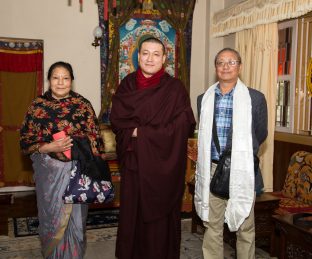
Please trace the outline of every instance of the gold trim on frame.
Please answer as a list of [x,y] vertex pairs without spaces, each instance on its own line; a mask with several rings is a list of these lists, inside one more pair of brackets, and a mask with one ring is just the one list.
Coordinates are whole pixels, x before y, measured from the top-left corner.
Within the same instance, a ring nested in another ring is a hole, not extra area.
[[309,96],[312,96],[312,59],[311,57],[308,63],[307,71],[306,82],[308,93]]

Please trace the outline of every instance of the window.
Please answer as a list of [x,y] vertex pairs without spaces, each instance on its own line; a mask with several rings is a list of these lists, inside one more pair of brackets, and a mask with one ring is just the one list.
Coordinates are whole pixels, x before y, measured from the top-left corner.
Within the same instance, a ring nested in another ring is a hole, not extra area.
[[278,79],[277,86],[276,113],[276,118],[275,125],[277,131],[289,132],[293,132],[294,128],[294,105],[295,87],[296,65],[296,53],[297,23],[296,19],[291,21],[285,22],[279,24],[279,30],[278,61]]
[[304,135],[312,135],[312,48],[312,12],[298,19],[285,22],[279,24],[278,68],[277,97],[276,102],[276,131],[280,131]]
[[296,69],[296,77],[294,110],[294,133],[305,135],[312,135],[312,127],[311,123],[312,119],[312,96],[309,90],[309,85],[311,78],[309,75],[312,67],[310,66],[312,59],[312,13],[309,14],[299,19],[298,20],[297,52]]

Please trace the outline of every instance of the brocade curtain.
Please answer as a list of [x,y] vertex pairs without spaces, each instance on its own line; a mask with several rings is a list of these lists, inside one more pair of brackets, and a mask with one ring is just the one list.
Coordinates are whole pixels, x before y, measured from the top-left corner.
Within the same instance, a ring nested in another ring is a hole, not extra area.
[[189,94],[190,91],[189,74],[189,70],[187,66],[186,40],[186,28],[191,16],[192,16],[194,10],[195,0],[170,0],[172,1],[164,0],[154,0],[153,2],[156,9],[159,10],[164,19],[168,21],[176,30],[178,34],[178,44],[179,48],[178,61],[178,77],[184,84]]
[[33,98],[42,93],[43,85],[43,42],[34,40],[0,38],[0,130],[0,187],[9,186],[16,186],[20,185],[29,186],[33,185],[32,170],[30,159],[21,153],[19,145],[19,130],[25,114]]
[[[99,117],[100,122],[104,124],[109,124],[109,118],[111,106],[111,98],[118,86],[119,70],[119,50],[120,40],[119,29],[124,23],[128,21],[135,12],[142,7],[142,0],[134,1],[120,1],[102,0],[98,2],[100,26],[103,28],[104,34],[101,44],[101,111]],[[178,78],[182,80],[185,85],[189,93],[189,73],[192,27],[192,16],[194,8],[195,0],[177,1],[178,0],[168,2],[166,1],[153,0],[154,8],[159,11],[162,19],[167,21],[177,32],[177,37],[178,41],[176,44],[178,47],[177,63],[178,69]],[[186,188],[184,193],[182,211],[191,211],[191,196]],[[102,125],[108,133],[110,130],[108,125]],[[106,144],[110,142],[108,135],[106,141]],[[156,16],[159,16],[158,11]]]
[[[100,24],[104,29],[104,37],[101,49],[101,78],[101,111],[98,119],[105,124],[109,124],[109,117],[111,105],[111,99],[118,85],[119,44],[119,27],[129,19],[135,10],[142,7],[142,1],[128,0],[113,1],[109,0],[103,0],[98,2],[99,8],[99,12]],[[187,44],[190,44],[188,38],[190,37],[189,28],[191,24],[191,20],[194,9],[195,0],[174,0],[170,1],[162,0],[153,0],[154,8],[160,12],[162,19],[166,20],[176,29],[177,33],[179,52],[177,56],[178,62],[178,78],[184,83],[188,93],[190,89],[189,82],[189,62],[187,52]],[[105,22],[106,13],[108,12],[109,22]],[[112,38],[109,43],[109,35],[108,31],[112,32]]]
[[268,110],[268,137],[261,147],[259,152],[261,164],[260,164],[264,182],[265,191],[273,191],[273,165],[274,143],[275,119],[275,109],[277,76],[278,58],[278,27],[276,22],[271,24],[260,25],[255,28],[241,31],[236,34],[236,49],[240,52],[242,59],[242,71],[240,76],[243,82],[247,85],[262,92],[266,98]]
[[[118,85],[118,75],[119,53],[119,27],[128,20],[135,9],[139,7],[139,3],[134,0],[120,0],[118,4],[113,1],[107,1],[99,1],[99,9],[103,9],[103,17],[100,16],[100,23],[105,23],[104,14],[106,12],[105,8],[108,8],[109,21],[107,30],[104,34],[105,37],[104,40],[106,42],[108,51],[107,60],[104,61],[104,66],[101,67],[102,80],[101,85],[102,92],[101,101],[101,111],[99,117],[101,122],[105,123],[109,123],[109,117],[110,111],[111,99]],[[111,40],[109,43],[109,31],[113,31]],[[103,69],[105,65],[105,61],[107,61],[107,65],[104,71]],[[102,48],[103,52],[105,52],[105,48]]]

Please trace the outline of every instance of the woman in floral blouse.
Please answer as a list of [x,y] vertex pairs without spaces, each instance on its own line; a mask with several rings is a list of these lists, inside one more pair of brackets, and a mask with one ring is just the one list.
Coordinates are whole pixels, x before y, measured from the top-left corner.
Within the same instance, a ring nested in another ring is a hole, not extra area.
[[[44,258],[83,258],[86,246],[85,228],[88,209],[87,204],[64,204],[62,196],[68,184],[71,170],[73,166],[73,162],[65,154],[71,150],[73,137],[87,137],[90,141],[92,152],[95,156],[100,156],[104,149],[102,141],[99,134],[99,128],[96,116],[91,103],[85,98],[71,90],[74,77],[72,68],[70,64],[63,62],[57,62],[52,65],[48,72],[49,90],[42,95],[34,99],[27,112],[20,132],[21,136],[20,141],[21,147],[24,153],[30,155],[33,162],[34,173],[34,177],[36,184],[36,189],[39,223],[39,234],[42,246],[42,251]],[[65,133],[65,137],[54,140],[52,135],[62,131]]]

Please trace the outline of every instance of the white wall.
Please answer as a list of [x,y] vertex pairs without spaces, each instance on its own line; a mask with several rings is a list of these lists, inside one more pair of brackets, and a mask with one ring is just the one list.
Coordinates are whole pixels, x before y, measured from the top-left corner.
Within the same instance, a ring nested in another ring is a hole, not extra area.
[[210,28],[212,17],[214,13],[226,8],[244,1],[245,0],[222,0],[218,1],[212,0],[196,0],[193,18],[192,45],[191,67],[190,94],[192,106],[196,119],[198,117],[197,112],[197,96],[207,90],[209,86],[216,82],[214,60],[216,53],[225,47],[235,47],[235,33],[224,37],[216,37],[218,38],[211,37]]
[[[79,0],[72,0],[72,6],[69,8],[67,0],[0,0],[0,37],[28,38],[44,40],[44,65],[45,89],[47,89],[46,75],[49,67],[52,63],[61,60],[66,61],[72,64],[75,76],[75,90],[91,101],[97,114],[100,112],[100,49],[91,46],[93,39],[92,33],[94,28],[98,23],[98,10],[94,0],[83,1],[83,5],[84,9],[82,13],[79,10]],[[223,8],[224,1],[200,0],[196,0],[193,24],[192,54],[191,67],[191,91],[190,95],[192,105],[196,118],[197,116],[196,99],[198,95],[204,92],[215,80],[215,71],[213,62],[215,54],[223,47],[223,38],[214,38],[210,37],[209,27],[212,13]]]
[[92,32],[95,26],[98,25],[98,15],[97,6],[94,0],[83,1],[83,5],[84,9],[82,13],[79,10],[79,0],[73,0],[70,8],[67,0],[0,0],[0,37],[28,38],[35,39],[40,39],[44,41],[44,67],[45,89],[47,89],[46,77],[49,66],[53,63],[60,60],[68,62],[73,66],[75,78],[75,90],[91,101],[96,112],[98,114],[100,110],[100,48],[95,49],[91,44],[93,40]]
[[197,0],[195,6],[193,18],[192,45],[191,68],[191,78],[190,83],[191,89],[190,94],[192,106],[196,119],[197,117],[197,96],[207,90],[209,86],[213,84],[216,80],[214,63],[214,59],[217,52],[223,48],[224,44],[224,40],[222,37],[216,38],[211,37],[210,29],[210,25],[213,13],[223,8],[224,1],[202,0]]
[[195,8],[193,16],[192,37],[192,44],[191,65],[190,74],[191,72],[190,85],[190,95],[192,107],[194,112],[195,118],[197,118],[197,96],[204,92],[207,88],[208,80],[208,52],[209,36],[207,32],[208,24],[208,20],[207,13],[209,9],[209,3],[205,0],[197,0],[195,4]]
[[[214,60],[216,55],[224,46],[224,41],[223,37],[219,37],[215,38],[216,37],[210,37],[209,46],[209,82],[208,80],[209,85],[207,87],[211,85],[216,82],[216,78]],[[207,33],[211,34],[210,30],[211,26],[212,17],[214,13],[224,8],[224,1],[218,1],[210,0],[210,6],[208,16],[209,14],[209,22],[207,30]]]

